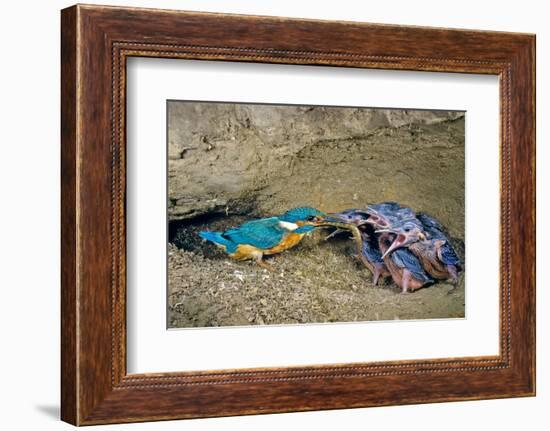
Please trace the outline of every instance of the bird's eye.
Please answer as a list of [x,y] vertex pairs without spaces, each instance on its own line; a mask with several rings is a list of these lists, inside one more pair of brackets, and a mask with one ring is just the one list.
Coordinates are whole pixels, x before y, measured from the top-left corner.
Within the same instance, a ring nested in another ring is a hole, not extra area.
[[309,221],[313,221],[317,219],[317,217],[313,215],[311,215],[307,217],[308,222]]
[[405,230],[405,232],[410,232],[411,228],[410,230],[410,227],[407,227],[403,230]]

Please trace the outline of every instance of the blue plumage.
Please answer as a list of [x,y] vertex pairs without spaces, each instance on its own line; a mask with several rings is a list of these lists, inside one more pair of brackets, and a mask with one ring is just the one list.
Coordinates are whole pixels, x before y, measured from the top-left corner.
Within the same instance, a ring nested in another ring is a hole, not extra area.
[[237,249],[237,244],[233,242],[229,239],[225,237],[221,232],[202,231],[198,233],[200,237],[206,240],[214,243],[221,246],[224,246],[228,253],[235,253]]
[[384,203],[370,205],[366,208],[373,210],[381,215],[391,218],[397,221],[402,220],[414,219],[415,215],[414,211],[411,208],[402,206],[395,202],[382,202]]
[[364,257],[368,259],[369,262],[378,263],[383,263],[382,255],[378,246],[376,239],[370,237],[366,235],[362,235],[362,253]]
[[276,217],[271,217],[247,222],[236,228],[228,230],[221,235],[236,244],[247,244],[262,249],[267,249],[273,247],[279,243],[287,231],[281,227],[279,223],[280,219]]
[[412,252],[405,248],[400,248],[393,251],[390,255],[390,257],[397,266],[401,268],[409,270],[413,275],[417,279],[423,282],[429,282],[434,281],[424,270],[420,261]]
[[306,221],[315,217],[320,217],[325,215],[321,212],[313,208],[309,207],[299,207],[290,210],[286,212],[277,219],[288,222],[295,223],[299,221]]
[[447,237],[445,233],[445,229],[439,221],[432,217],[424,213],[418,213],[416,216],[417,218],[422,224],[426,233],[428,233],[430,239],[438,239],[447,240]]
[[437,220],[435,218],[428,215],[420,212],[416,214],[417,218],[421,221],[424,226],[428,228],[434,228],[438,230],[443,231],[444,229],[442,224]]
[[395,202],[386,202],[378,204],[372,204],[368,206],[366,210],[371,216],[369,222],[380,228],[389,228],[394,227],[405,222],[415,224],[417,228],[421,229],[421,224],[419,220],[416,219],[414,211],[411,208],[403,206]]
[[447,240],[441,247],[439,253],[439,257],[442,262],[446,265],[454,265],[460,268],[462,264],[460,259],[452,246],[451,246]]
[[384,202],[376,204],[372,204],[368,205],[368,208],[370,208],[378,212],[391,212],[396,211],[402,208],[402,207],[399,203],[391,201],[387,201],[389,202]]

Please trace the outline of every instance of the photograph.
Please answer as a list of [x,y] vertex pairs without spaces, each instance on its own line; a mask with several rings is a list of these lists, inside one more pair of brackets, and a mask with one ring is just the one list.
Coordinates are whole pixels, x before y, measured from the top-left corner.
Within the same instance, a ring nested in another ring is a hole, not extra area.
[[167,305],[167,328],[185,328],[309,324],[465,318],[465,111],[400,108],[268,104],[179,100],[167,100]]

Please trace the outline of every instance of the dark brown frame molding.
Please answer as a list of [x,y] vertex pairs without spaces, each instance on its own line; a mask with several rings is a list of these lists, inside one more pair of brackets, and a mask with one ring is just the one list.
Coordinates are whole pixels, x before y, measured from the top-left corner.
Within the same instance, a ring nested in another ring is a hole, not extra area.
[[[62,372],[61,419],[76,425],[328,409],[526,396],[535,395],[535,35],[398,26],[127,8],[77,5],[62,11],[61,41],[62,213]],[[501,166],[500,355],[493,357],[468,357],[428,360],[256,369],[128,375],[126,371],[125,272],[125,133],[126,59],[131,56],[388,69],[492,74],[500,76]]]

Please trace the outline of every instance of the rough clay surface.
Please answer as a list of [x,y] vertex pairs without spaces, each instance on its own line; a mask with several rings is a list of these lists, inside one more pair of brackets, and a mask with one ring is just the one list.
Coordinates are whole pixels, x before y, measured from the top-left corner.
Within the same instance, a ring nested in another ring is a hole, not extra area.
[[391,282],[376,288],[370,282],[370,273],[353,259],[353,244],[344,234],[325,242],[326,231],[315,232],[293,249],[269,259],[276,271],[271,273],[249,262],[233,261],[197,236],[199,229],[222,230],[253,218],[278,214],[294,206],[309,205],[330,212],[386,200],[394,200],[437,217],[449,230],[459,251],[463,253],[464,229],[464,114],[460,112],[248,105],[170,102],[168,111],[170,243],[168,261],[169,285],[169,327],[211,326],[465,317],[463,280],[457,289],[449,295],[450,284],[441,282],[412,294],[402,296]]

